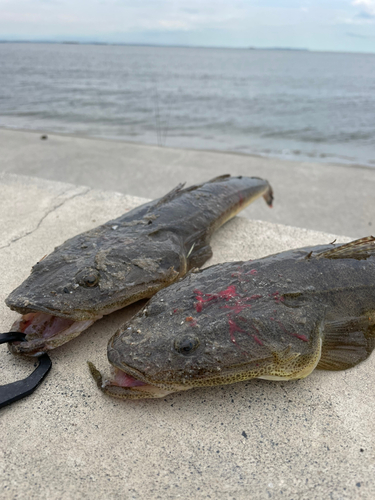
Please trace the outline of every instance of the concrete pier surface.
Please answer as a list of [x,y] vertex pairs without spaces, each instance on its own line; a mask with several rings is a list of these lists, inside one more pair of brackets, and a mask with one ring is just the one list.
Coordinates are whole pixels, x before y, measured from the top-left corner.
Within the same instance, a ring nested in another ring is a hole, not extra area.
[[356,237],[362,237],[373,233],[375,222],[375,169],[360,166],[356,167],[324,164],[293,162],[255,156],[216,152],[165,148],[154,146],[74,136],[66,136],[48,133],[48,139],[41,141],[42,132],[18,131],[0,129],[0,171],[89,186],[98,189],[116,191],[131,195],[153,199],[161,196],[181,182],[186,181],[187,185],[202,182],[221,174],[256,176],[267,178],[273,186],[275,194],[275,207],[273,211],[261,204],[244,212],[243,216],[266,221]]
[[[120,325],[140,306],[134,305],[102,319],[76,339],[52,352],[52,371],[34,394],[0,411],[1,444],[0,449],[0,497],[6,499],[208,499],[348,499],[375,499],[375,422],[373,417],[375,405],[375,355],[355,368],[342,372],[316,371],[306,379],[294,382],[273,382],[256,380],[219,387],[198,389],[173,394],[158,400],[122,401],[103,396],[90,377],[86,362],[91,359],[102,371],[109,373],[106,355],[107,341]],[[129,195],[9,174],[0,174],[0,223],[2,239],[0,243],[0,331],[7,332],[17,315],[5,306],[4,299],[29,274],[31,266],[69,237],[118,216],[144,200]],[[237,217],[218,231],[212,241],[214,256],[209,264],[222,261],[255,258],[293,247],[331,242],[336,235]],[[13,357],[4,345],[0,347],[1,385],[26,376],[33,368],[33,361]],[[264,205],[261,199],[249,207],[249,217]],[[348,241],[349,237],[339,237],[338,241]]]

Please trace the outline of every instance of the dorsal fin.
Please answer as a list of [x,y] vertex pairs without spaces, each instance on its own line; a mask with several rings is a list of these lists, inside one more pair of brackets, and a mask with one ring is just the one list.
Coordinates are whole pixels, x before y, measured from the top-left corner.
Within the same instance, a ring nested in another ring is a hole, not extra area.
[[180,183],[174,188],[169,192],[157,201],[156,205],[155,205],[151,208],[153,209],[157,208],[164,204],[169,202],[182,192],[185,183]]
[[184,189],[185,183],[181,183],[179,184],[169,192],[157,201],[156,205],[149,208],[152,209],[158,208],[163,205],[171,201],[175,198],[183,193],[193,191],[200,188],[205,184],[213,183],[217,182],[221,182],[229,179],[232,176],[229,174],[225,174],[216,177],[208,181],[201,184],[188,187]]
[[[219,176],[218,176],[208,181],[207,183],[211,183],[224,181],[229,179],[232,176],[229,174],[224,174]],[[240,176],[239,178],[241,178]]]
[[375,255],[375,238],[372,236],[368,236],[336,247],[311,256],[310,258],[317,259],[325,258],[332,259],[343,259],[348,258],[355,259],[359,260],[366,259],[372,255]]

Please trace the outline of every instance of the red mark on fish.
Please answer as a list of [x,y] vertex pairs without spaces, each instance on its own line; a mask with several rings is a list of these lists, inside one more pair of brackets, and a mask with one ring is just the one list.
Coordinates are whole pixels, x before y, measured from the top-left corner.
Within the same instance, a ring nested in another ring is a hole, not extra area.
[[[306,336],[301,334],[296,334],[298,333],[288,331],[282,323],[283,322],[277,321],[276,322],[279,326],[284,332],[301,340],[305,342],[308,342],[309,340]],[[274,318],[269,318],[272,320],[274,320]]]
[[197,312],[202,312],[204,305],[212,301],[216,302],[220,300],[224,300],[227,301],[237,296],[235,286],[231,285],[226,289],[216,294],[204,294],[199,290],[193,290],[196,295],[195,299],[197,302],[195,306]]
[[185,318],[185,321],[188,322],[191,327],[193,327],[197,325],[197,321],[191,316]]
[[250,327],[254,330],[255,330],[257,335],[253,334],[252,335],[252,336],[256,343],[257,343],[262,346],[265,344],[259,338],[260,333],[258,329],[254,324],[250,324]]
[[229,314],[229,328],[231,341],[235,344],[238,345],[235,338],[235,332],[247,333],[239,327],[238,326],[230,316]]
[[285,301],[285,300],[284,296],[280,295],[280,293],[281,292],[277,291],[270,294],[269,293],[269,297],[273,298],[273,300],[277,303],[281,303]]
[[[245,333],[250,336],[250,334],[239,327],[236,323],[233,317],[234,315],[238,314],[245,309],[252,307],[252,302],[260,299],[263,295],[255,294],[249,297],[241,297],[236,291],[236,287],[233,285],[229,285],[226,289],[214,294],[208,294],[196,289],[194,290],[196,302],[195,304],[195,308],[198,313],[202,312],[203,308],[208,306],[210,303],[225,302],[235,299],[234,303],[224,304],[220,308],[231,310],[228,314],[228,319],[230,338],[232,342],[238,346],[235,336],[235,332]],[[259,331],[254,327],[258,335],[251,335],[255,342],[260,345],[264,345],[263,343],[259,338]],[[243,317],[239,317],[240,320],[245,321],[247,320]]]
[[310,340],[304,335],[303,335],[295,333],[289,333],[293,336],[305,342],[307,342]]
[[252,336],[256,343],[259,343],[257,344],[263,346],[264,344],[256,335],[252,335]]

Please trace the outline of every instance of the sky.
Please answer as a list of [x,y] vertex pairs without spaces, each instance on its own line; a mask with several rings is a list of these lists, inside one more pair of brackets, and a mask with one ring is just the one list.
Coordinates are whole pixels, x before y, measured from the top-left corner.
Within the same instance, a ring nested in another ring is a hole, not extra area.
[[140,0],[0,0],[0,40],[40,40],[123,43],[143,44],[202,46],[211,47],[304,48],[313,50],[375,53],[375,0]]

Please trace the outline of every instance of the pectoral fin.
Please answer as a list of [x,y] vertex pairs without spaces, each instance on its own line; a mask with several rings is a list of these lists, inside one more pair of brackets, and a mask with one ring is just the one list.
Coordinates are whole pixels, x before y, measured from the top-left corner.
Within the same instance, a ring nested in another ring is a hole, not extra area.
[[200,268],[208,259],[212,257],[212,250],[211,245],[207,244],[202,246],[195,245],[191,250],[190,254],[188,258],[188,263],[189,269],[196,268]]
[[330,322],[325,324],[321,357],[316,369],[337,371],[335,370],[344,370],[352,367],[367,359],[372,352],[375,346],[375,326],[374,315],[365,315],[357,318],[350,317]]

